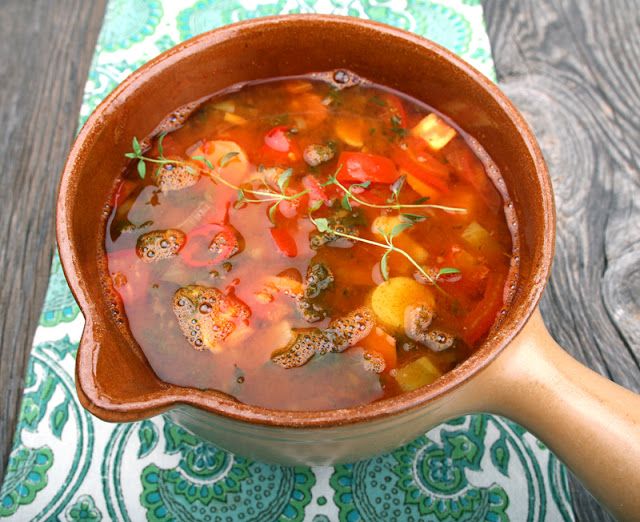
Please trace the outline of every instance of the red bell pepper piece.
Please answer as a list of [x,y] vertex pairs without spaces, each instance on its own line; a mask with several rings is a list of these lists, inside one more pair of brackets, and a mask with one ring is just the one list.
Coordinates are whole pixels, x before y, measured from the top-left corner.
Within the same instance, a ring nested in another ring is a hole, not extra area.
[[286,126],[279,126],[270,130],[264,137],[264,144],[261,149],[261,157],[264,162],[268,164],[287,164],[294,163],[299,160],[301,156],[299,148],[289,135],[292,127]]
[[501,283],[501,279],[496,275],[491,273],[487,282],[486,289],[483,297],[469,313],[466,321],[462,328],[461,336],[466,343],[471,345],[477,341],[481,336],[487,332],[495,320],[504,303],[504,287]]
[[390,159],[383,156],[358,152],[342,152],[339,157],[338,162],[340,169],[336,177],[340,181],[362,183],[360,182],[385,183],[393,183],[399,176],[394,164]]
[[298,252],[295,240],[289,231],[283,228],[270,228],[270,233],[278,251],[283,255],[287,257],[296,257]]
[[302,178],[302,183],[305,189],[309,191],[308,195],[309,197],[309,206],[310,206],[317,201],[326,201],[328,198],[325,188],[318,180],[317,178],[311,175],[308,175]]
[[480,160],[469,148],[466,144],[459,142],[451,142],[444,152],[446,158],[453,169],[459,176],[467,181],[484,199],[491,208],[496,209],[502,204],[502,200],[496,188],[490,181],[485,172],[485,168]]
[[395,147],[392,157],[400,169],[405,170],[409,176],[413,176],[421,182],[426,183],[438,189],[441,193],[446,194],[451,193],[446,181],[449,175],[449,172],[446,166],[424,150],[416,154],[410,147],[407,148]]
[[206,224],[193,230],[186,236],[186,240],[183,247],[179,252],[184,262],[193,267],[201,267],[219,263],[230,257],[238,251],[239,247],[238,239],[235,233],[229,228],[223,225],[217,224]]

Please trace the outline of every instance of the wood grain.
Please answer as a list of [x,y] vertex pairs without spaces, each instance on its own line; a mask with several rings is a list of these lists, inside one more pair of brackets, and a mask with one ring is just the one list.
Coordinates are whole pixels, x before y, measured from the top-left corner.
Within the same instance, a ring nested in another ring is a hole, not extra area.
[[[640,108],[640,0],[482,0],[500,85],[526,117],[541,145],[551,172],[556,196],[558,223],[556,254],[551,280],[541,305],[546,324],[557,341],[579,361],[636,392],[640,391]],[[0,249],[0,268],[5,275],[0,292],[0,483],[3,479],[17,419],[31,343],[46,290],[54,242],[54,204],[59,176],[74,136],[84,85],[106,1],[58,0],[3,0],[0,4],[0,110],[4,132],[0,133],[0,153],[2,160],[0,222],[4,246]],[[608,520],[608,515],[571,479],[576,520]]]
[[0,4],[0,118],[3,127],[0,133],[0,150],[2,170],[0,177],[2,247],[0,251],[0,273],[4,274],[4,282],[0,287],[0,391],[0,484],[2,483],[15,431],[31,344],[46,291],[51,261],[55,247],[54,230],[55,203],[60,175],[68,152],[75,136],[82,96],[90,62],[103,15],[106,0],[87,2],[80,0],[33,1],[3,0]]
[[[640,104],[640,40],[638,36],[640,3],[636,1],[520,0],[516,2],[486,0],[483,4],[500,86],[525,116],[540,143],[551,173],[557,206],[558,227],[555,258],[550,282],[541,304],[542,315],[552,335],[574,357],[599,373],[636,392],[640,391],[640,117],[637,108]],[[577,520],[611,520],[572,477],[570,482]]]

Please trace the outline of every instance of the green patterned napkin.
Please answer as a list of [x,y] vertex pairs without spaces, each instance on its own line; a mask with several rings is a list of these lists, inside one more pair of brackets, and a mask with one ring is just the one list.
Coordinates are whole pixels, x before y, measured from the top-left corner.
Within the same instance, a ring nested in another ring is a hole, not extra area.
[[[204,443],[162,417],[131,424],[107,424],[89,415],[78,403],[73,379],[76,350],[84,320],[67,286],[57,256],[53,262],[48,292],[30,358],[18,428],[5,480],[0,493],[0,516],[13,520],[86,520],[267,521],[280,520],[337,521],[572,520],[572,513],[564,468],[542,444],[514,423],[493,416],[475,415],[450,421],[396,451],[356,464],[334,467],[296,468],[272,466],[240,458]],[[491,78],[495,77],[479,0],[272,0],[189,0],[110,0],[87,83],[80,123],[123,78],[160,52],[203,31],[248,18],[284,13],[313,12],[339,14],[374,19],[426,36],[452,50]]]

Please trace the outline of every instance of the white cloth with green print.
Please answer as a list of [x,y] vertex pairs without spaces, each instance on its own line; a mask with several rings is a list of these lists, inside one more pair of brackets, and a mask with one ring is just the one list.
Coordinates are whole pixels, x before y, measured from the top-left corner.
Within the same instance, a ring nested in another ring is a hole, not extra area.
[[[348,466],[295,468],[273,466],[240,458],[204,443],[162,417],[131,424],[107,424],[89,415],[78,403],[73,379],[76,350],[84,320],[67,286],[57,256],[53,261],[48,293],[32,349],[18,429],[0,497],[0,517],[12,520],[81,520],[270,521],[274,520],[339,521],[569,520],[573,518],[564,468],[542,444],[514,423],[493,416],[473,415],[446,423],[396,451]],[[275,14],[305,12],[331,13],[378,20],[427,37],[454,51],[490,78],[495,78],[480,0],[270,0],[196,0],[110,0],[86,85],[80,123],[121,80],[155,55],[198,33],[244,19]]]

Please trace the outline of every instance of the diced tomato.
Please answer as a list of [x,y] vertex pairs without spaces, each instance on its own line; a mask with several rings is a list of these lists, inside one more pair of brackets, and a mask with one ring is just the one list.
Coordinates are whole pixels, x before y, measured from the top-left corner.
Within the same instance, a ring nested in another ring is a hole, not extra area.
[[461,141],[454,140],[443,151],[445,157],[453,169],[460,177],[468,182],[483,198],[488,205],[492,208],[498,208],[501,203],[501,198],[497,190],[490,181],[485,172],[484,166],[467,144]]
[[286,126],[279,126],[270,130],[264,137],[264,144],[261,149],[261,158],[263,162],[269,165],[286,164],[296,163],[301,157],[300,149],[290,135],[292,127]]
[[303,296],[304,292],[304,286],[302,281],[280,274],[281,275],[268,277],[265,281],[265,288],[267,291],[271,290],[277,292],[288,292],[292,297]]
[[405,110],[401,100],[395,95],[391,93],[387,93],[382,96],[383,101],[389,106],[389,120],[392,127],[407,129],[407,118]]
[[449,172],[448,168],[423,148],[422,149],[416,144],[414,140],[408,140],[405,144],[404,148],[399,146],[395,148],[392,157],[399,168],[406,171],[408,175],[413,177],[419,182],[428,184],[438,189],[441,193],[446,194],[451,193],[447,183]]
[[126,179],[121,181],[115,193],[114,200],[115,206],[118,207],[128,198],[138,185],[136,181]]
[[406,175],[407,182],[410,187],[414,190],[422,197],[426,197],[430,199],[432,204],[434,198],[438,197],[442,194],[441,190],[428,183],[404,170],[401,170],[402,173]]
[[[219,174],[227,181],[231,183],[240,183],[244,181],[249,167],[249,163],[245,153],[241,146],[234,141],[226,140],[203,140],[197,148],[187,151],[191,157],[205,157],[215,169],[219,169]],[[203,170],[209,170],[208,165],[204,162],[200,160],[194,160]],[[225,164],[221,168],[220,163],[225,158]]]
[[388,202],[384,199],[380,197],[368,189],[363,189],[359,190],[356,186],[356,188],[352,189],[352,193],[360,200],[373,205],[388,205]]
[[366,351],[364,352],[377,352],[385,361],[385,371],[388,371],[397,367],[397,359],[396,342],[394,338],[388,334],[380,327],[375,327],[368,336],[361,340],[358,345]]
[[442,267],[448,267],[458,269],[460,273],[445,274],[440,276],[438,280],[443,289],[448,293],[464,302],[469,298],[478,298],[485,289],[490,270],[485,258],[475,256],[464,249],[457,245],[452,245],[447,251],[444,256]]
[[305,189],[309,191],[309,206],[313,205],[316,201],[326,201],[328,198],[325,188],[321,184],[316,177],[311,175],[308,175],[302,178],[302,183]]
[[480,302],[468,313],[467,318],[462,328],[461,336],[466,343],[471,345],[487,332],[495,320],[504,303],[504,286],[501,279],[497,274],[489,274],[484,296]]
[[301,198],[297,198],[295,199],[287,200],[283,200],[278,204],[277,209],[282,216],[287,219],[293,219],[297,217],[300,213],[303,206],[301,203]]
[[289,231],[283,228],[270,228],[270,233],[278,251],[283,255],[287,257],[296,257],[298,252],[295,240]]
[[393,183],[399,176],[394,164],[390,159],[383,156],[358,152],[342,152],[339,157],[338,162],[340,169],[337,176],[338,181],[355,182],[364,182],[368,181],[374,183]]
[[191,231],[186,237],[185,243],[180,253],[184,262],[194,267],[201,267],[214,264],[219,263],[230,257],[239,250],[239,243],[238,238],[232,229],[226,226],[219,224],[206,224]]
[[311,128],[316,127],[322,123],[327,118],[327,106],[323,103],[323,99],[319,95],[309,92],[303,92],[293,97],[289,105],[289,111],[294,120],[302,117],[306,126]]
[[291,146],[291,142],[286,133],[292,128],[290,127],[280,126],[275,128],[268,132],[264,139],[265,144],[272,149],[279,152],[288,152]]

